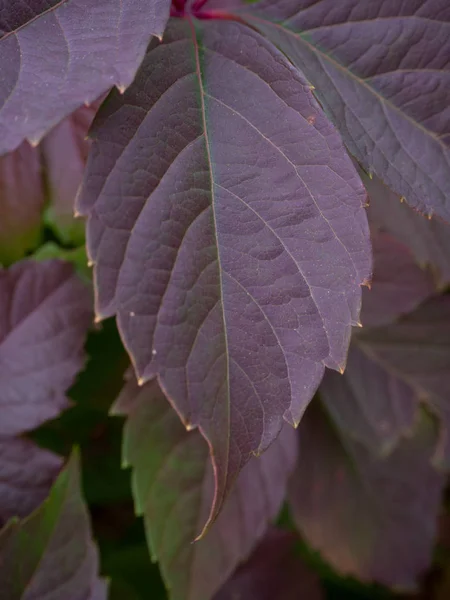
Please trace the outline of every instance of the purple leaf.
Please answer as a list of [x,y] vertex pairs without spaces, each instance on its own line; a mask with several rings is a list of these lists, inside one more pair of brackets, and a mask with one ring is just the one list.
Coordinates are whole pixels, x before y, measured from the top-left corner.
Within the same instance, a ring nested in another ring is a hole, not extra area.
[[74,208],[75,198],[82,180],[90,144],[86,137],[90,126],[100,103],[96,102],[88,107],[83,106],[56,126],[43,140],[41,144],[43,159],[46,170],[47,189],[49,198],[49,206],[46,216],[46,220],[54,229],[63,242],[78,245],[84,243],[84,221],[74,219]]
[[316,88],[316,93],[324,108],[338,128],[351,152],[366,169],[376,174],[412,206],[426,213],[435,213],[450,221],[450,151],[450,7],[441,0],[406,2],[387,0],[374,0],[363,2],[359,0],[322,0],[316,3],[309,0],[262,0],[253,7],[247,6],[241,15],[277,44],[302,71]]
[[353,575],[365,581],[374,581],[401,589],[413,589],[419,577],[431,562],[436,530],[436,522],[446,478],[434,470],[430,463],[436,436],[434,424],[428,416],[423,414],[413,436],[402,441],[388,457],[382,460],[372,454],[362,445],[334,430],[319,405],[313,404],[308,410],[299,427],[300,449],[298,467],[291,481],[290,503],[297,526],[308,542],[324,556],[340,572]]
[[[371,289],[364,289],[362,311],[363,331],[356,329],[353,336],[345,373],[341,376],[332,372],[327,372],[320,386],[321,397],[336,424],[343,432],[364,444],[373,453],[385,454],[390,452],[402,436],[408,435],[413,427],[421,393],[393,370],[377,363],[368,346],[360,347],[359,342],[361,336],[370,336],[370,327],[393,324],[397,319],[415,309],[436,291],[431,274],[422,270],[416,263],[414,257],[407,247],[386,233],[378,233],[373,238],[374,260],[374,272]],[[397,352],[402,353],[404,348],[399,348]]]
[[65,393],[84,364],[83,346],[88,329],[91,323],[91,294],[89,289],[75,274],[71,265],[55,260],[43,262],[23,261],[4,271],[0,271],[0,341],[0,405],[2,416],[0,420],[0,436],[12,436],[34,428],[48,419],[55,417],[69,405]]
[[169,14],[170,0],[78,0],[69,2],[62,0],[33,0],[33,2],[2,2],[0,17],[0,79],[2,86],[0,93],[0,154],[13,150],[25,139],[36,145],[49,129],[84,103],[90,103],[114,85],[123,90],[131,83],[152,35],[161,37]]
[[271,528],[265,537],[247,562],[241,566],[215,597],[214,600],[322,600],[323,596],[319,579],[294,553],[295,536],[287,532]]
[[207,445],[198,430],[187,432],[154,380],[140,389],[133,380],[127,383],[113,410],[114,414],[128,414],[124,435],[123,457],[124,465],[133,467],[132,484],[137,514],[144,516],[148,540],[155,559],[159,560],[162,574],[170,593],[171,600],[209,600],[231,574],[237,565],[246,558],[264,534],[269,521],[276,516],[285,497],[287,479],[295,463],[297,452],[296,432],[286,424],[277,439],[262,457],[252,459],[242,471],[224,505],[221,513],[205,537],[193,544],[209,516],[214,493],[214,475]]
[[29,440],[18,438],[0,438],[0,527],[10,518],[16,516],[23,518],[29,515],[47,496],[51,486],[62,465],[62,458],[46,450],[40,448]]
[[361,315],[361,321],[364,327],[370,327],[389,324],[401,316],[410,312],[416,308],[425,300],[437,292],[431,272],[422,270],[416,263],[413,254],[403,243],[397,241],[389,235],[384,233],[377,233],[372,239],[374,262],[374,273],[370,288],[363,288],[363,299]]
[[26,253],[38,244],[41,231],[41,218],[45,200],[43,188],[39,150],[31,148],[28,144],[22,144],[17,150],[0,158],[0,263],[7,265],[24,257]]
[[372,229],[387,232],[410,248],[419,264],[423,266],[428,266],[432,269],[438,286],[442,288],[450,284],[450,227],[445,223],[435,218],[429,219],[413,210],[400,200],[398,196],[388,188],[376,177],[370,178],[362,174],[363,180],[370,197],[370,204],[368,212],[369,219]]
[[98,319],[116,314],[120,331],[142,382],[157,375],[164,391],[188,427],[199,427],[210,444],[217,477],[217,488],[211,519],[216,515],[236,476],[252,454],[264,451],[279,433],[284,419],[296,424],[317,387],[326,366],[341,370],[344,365],[351,327],[359,318],[360,285],[370,274],[370,256],[364,190],[334,128],[328,122],[299,72],[268,41],[240,23],[221,21],[190,22],[173,19],[162,44],[153,43],[133,85],[123,97],[114,92],[102,108],[93,129],[95,139],[78,210],[89,215],[88,240],[90,256],[95,265]]
[[419,398],[410,386],[381,367],[359,349],[356,342],[352,340],[345,373],[341,375],[332,371],[328,371],[322,381],[319,390],[322,401],[343,435],[353,438],[369,449],[372,454],[386,455],[395,447],[402,437],[410,435],[416,421]]
[[450,409],[449,405],[450,391],[450,295],[430,299],[416,310],[396,323],[385,326],[359,331],[354,340],[359,349],[391,375],[413,388],[420,399],[426,402],[439,416],[442,422],[440,439],[437,451],[436,460],[447,467],[450,465]]
[[23,521],[11,520],[0,533],[0,588],[3,597],[11,600],[107,600],[107,585],[98,579],[98,561],[97,550],[91,538],[90,526],[88,512],[80,492],[80,478],[77,454],[74,454],[54,485],[48,499],[29,517]]

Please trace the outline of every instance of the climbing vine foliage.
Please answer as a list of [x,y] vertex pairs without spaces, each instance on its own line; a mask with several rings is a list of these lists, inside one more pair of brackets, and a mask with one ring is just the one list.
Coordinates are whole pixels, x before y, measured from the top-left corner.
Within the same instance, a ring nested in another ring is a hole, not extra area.
[[[112,491],[120,480],[130,481],[135,513],[142,518],[149,552],[156,559],[170,600],[200,600],[326,598],[314,566],[300,560],[297,545],[314,550],[338,573],[397,589],[413,589],[431,564],[450,453],[450,230],[450,8],[440,0],[259,0],[0,0],[0,369],[0,587],[9,599],[101,600],[110,597],[133,597],[108,564],[94,506],[130,500],[129,488],[117,499]],[[91,446],[101,424],[108,433],[108,469],[104,470]],[[113,449],[120,417],[123,474]]]

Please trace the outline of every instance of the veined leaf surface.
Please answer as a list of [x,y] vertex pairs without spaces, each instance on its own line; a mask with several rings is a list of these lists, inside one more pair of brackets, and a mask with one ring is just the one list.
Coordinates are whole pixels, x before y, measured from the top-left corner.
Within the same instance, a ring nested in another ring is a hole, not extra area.
[[61,0],[44,0],[20,1],[0,0],[0,82],[0,154],[14,150],[25,139],[36,145],[49,129],[84,103],[90,103],[114,85],[123,90],[131,83],[152,35],[161,37],[169,14],[170,0]]
[[446,220],[450,217],[450,7],[440,0],[415,1],[387,0],[323,0],[316,2],[309,0],[263,0],[240,10],[240,14],[278,45],[303,72],[315,87],[315,92],[324,108],[340,131],[351,152],[367,170],[376,174],[412,206],[426,213],[436,213]]
[[103,106],[93,129],[94,142],[78,210],[89,215],[88,246],[95,269],[97,318],[117,315],[118,325],[142,383],[157,375],[163,390],[189,428],[199,426],[211,447],[218,484],[212,516],[216,515],[237,474],[252,455],[262,453],[277,436],[284,420],[297,423],[321,380],[325,367],[344,368],[351,327],[359,318],[361,283],[369,277],[371,265],[368,230],[364,208],[365,192],[338,135],[321,110],[302,75],[272,45],[246,26],[230,21],[185,21],[173,19],[162,44],[152,43],[133,86],[122,96],[114,92]]
[[239,564],[245,560],[264,535],[270,521],[275,518],[285,497],[287,481],[295,465],[297,454],[297,437],[295,431],[286,424],[278,438],[261,458],[254,458],[245,466],[224,504],[222,512],[205,537],[193,543],[209,516],[215,488],[214,477],[207,444],[198,431],[186,431],[155,380],[140,388],[132,378],[125,386],[113,409],[114,414],[124,414],[128,416],[124,431],[123,462],[133,468],[132,480],[136,511],[144,517],[149,545],[153,555],[159,562],[171,600],[210,600]]

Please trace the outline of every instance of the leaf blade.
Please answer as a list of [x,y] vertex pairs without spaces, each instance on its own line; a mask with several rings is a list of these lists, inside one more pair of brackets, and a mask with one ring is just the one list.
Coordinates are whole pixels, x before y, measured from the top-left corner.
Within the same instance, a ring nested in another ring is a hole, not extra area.
[[[423,212],[438,214],[448,221],[450,217],[448,177],[450,156],[447,106],[449,99],[448,38],[449,16],[437,1],[418,5],[399,5],[380,0],[364,5],[348,0],[337,11],[332,0],[311,6],[309,2],[293,0],[286,2],[282,0],[276,2],[262,1],[251,10],[244,9],[250,22],[280,46],[316,87],[316,94],[338,128],[351,152],[368,171],[375,173],[414,207]],[[422,50],[411,53],[411,45]]]
[[[130,84],[145,52],[146,46],[152,35],[161,36],[168,18],[170,0],[98,0],[94,5],[88,0],[74,2],[38,0],[30,6],[23,5],[18,9],[15,3],[9,3],[3,8],[0,26],[0,49],[4,58],[0,66],[0,77],[5,83],[0,101],[0,154],[13,150],[25,139],[36,145],[49,129],[84,103],[93,101],[114,85],[124,89]],[[41,98],[48,98],[44,104]]]
[[[212,447],[218,486],[212,516],[216,515],[237,473],[253,453],[261,453],[279,433],[284,419],[296,424],[321,379],[325,366],[340,368],[344,365],[351,323],[358,319],[361,283],[370,273],[367,222],[362,206],[366,196],[337,135],[320,110],[302,76],[261,36],[238,23],[202,21],[191,25],[172,20],[163,44],[151,46],[133,87],[122,97],[113,93],[103,107],[93,128],[94,142],[87,178],[79,199],[78,210],[89,216],[88,247],[95,269],[97,318],[115,315],[141,382],[156,377],[186,426],[199,427]],[[246,100],[249,85],[262,101],[257,105]],[[224,87],[217,73],[222,70],[228,85]],[[268,197],[268,190],[276,190],[276,198]],[[208,134],[209,157],[205,141]]]
[[4,309],[0,317],[0,369],[2,382],[0,403],[3,413],[0,428],[0,436],[13,436],[37,427],[46,420],[55,417],[69,405],[65,393],[84,363],[83,344],[92,320],[90,289],[75,275],[70,264],[54,260],[39,263],[32,261],[23,261],[0,273],[0,295]]
[[23,521],[10,521],[0,533],[0,578],[2,593],[11,600],[25,600],[31,598],[54,598],[63,597],[69,600],[106,600],[106,585],[98,580],[97,573],[98,561],[96,548],[91,539],[88,513],[80,493],[80,486],[78,456],[74,453],[53,487],[49,497],[33,514]]
[[[163,395],[156,381],[150,382],[140,389],[132,379],[126,385],[113,410],[113,414],[124,414],[128,416],[124,431],[123,454],[124,466],[133,466],[132,485],[137,513],[144,516],[148,542],[155,559],[159,560],[162,573],[172,600],[209,600],[241,561],[245,559],[265,532],[269,521],[275,517],[283,500],[288,476],[294,465],[297,450],[295,432],[286,425],[279,437],[262,457],[252,459],[241,473],[217,520],[203,539],[192,543],[202,528],[209,515],[214,491],[214,479],[207,445],[198,431],[187,432]],[[245,500],[252,496],[251,504]]]

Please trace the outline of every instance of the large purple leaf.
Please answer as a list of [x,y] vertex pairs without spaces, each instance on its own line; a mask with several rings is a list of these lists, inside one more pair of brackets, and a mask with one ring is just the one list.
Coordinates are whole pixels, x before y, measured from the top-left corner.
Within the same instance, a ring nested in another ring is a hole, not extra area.
[[423,413],[412,437],[403,440],[387,458],[383,459],[373,455],[363,445],[336,431],[318,405],[312,404],[299,427],[300,447],[298,467],[293,477],[289,497],[293,515],[299,529],[312,546],[318,550],[338,571],[356,576],[364,581],[375,581],[398,588],[413,588],[419,577],[430,563],[436,532],[436,522],[446,478],[433,469],[430,459],[434,449],[436,433],[433,421]]
[[41,231],[41,221],[45,198],[44,194],[39,151],[24,143],[15,151],[0,158],[0,264],[7,265],[21,259],[38,244]]
[[81,495],[79,469],[77,455],[73,455],[55,483],[49,497],[33,514],[23,521],[10,521],[0,533],[0,597],[11,600],[107,600],[107,588],[106,583],[98,579],[98,561],[97,550],[91,538],[90,526],[88,512]]
[[70,264],[54,260],[44,262],[24,261],[16,264],[8,270],[0,271],[0,378],[0,436],[11,436],[35,428],[46,420],[55,417],[69,405],[65,393],[84,363],[83,344],[92,319],[90,290],[74,272]]
[[287,532],[271,528],[248,561],[242,565],[214,598],[216,600],[322,600],[323,596],[318,576],[309,569],[294,552],[295,536]]
[[29,515],[46,497],[62,465],[62,459],[49,451],[40,448],[29,440],[18,438],[0,438],[0,527],[10,518],[16,516],[23,518]]
[[286,424],[277,439],[262,457],[252,459],[242,471],[224,505],[221,513],[205,537],[193,544],[208,518],[214,493],[214,477],[207,445],[198,430],[189,432],[182,425],[154,379],[141,388],[132,380],[127,383],[113,410],[117,414],[128,414],[124,435],[123,460],[125,465],[133,467],[132,483],[137,513],[143,515],[150,547],[155,558],[159,560],[162,573],[172,600],[209,600],[231,574],[237,565],[246,558],[266,531],[269,521],[276,516],[285,497],[287,479],[295,464],[297,452],[296,432]]
[[199,426],[211,446],[217,478],[217,489],[212,516],[216,513],[239,471],[253,454],[263,452],[281,430],[283,419],[297,424],[327,367],[343,369],[351,327],[359,318],[360,285],[371,273],[364,190],[334,128],[328,122],[299,72],[268,42],[241,23],[173,20],[166,33],[165,43],[152,45],[132,87],[124,96],[114,93],[102,108],[94,128],[94,142],[78,210],[89,215],[88,238],[90,256],[95,265],[97,316],[103,318],[116,314],[120,330],[142,383],[158,374],[160,384],[188,427]]
[[302,71],[316,88],[316,93],[325,109],[339,129],[349,149],[366,168],[375,173],[414,207],[428,213],[435,212],[450,221],[450,6],[443,0],[433,0],[404,2],[400,0],[374,0],[362,2],[358,0],[322,0],[316,3],[309,0],[263,0],[243,10],[253,14],[244,17],[277,44]]
[[352,343],[357,344],[358,348],[385,370],[390,375],[410,386],[421,400],[425,401],[442,420],[441,433],[436,460],[447,467],[450,465],[450,334],[450,295],[430,299],[413,312],[395,323],[384,326],[358,331]]
[[441,288],[450,284],[450,228],[448,224],[435,218],[429,219],[413,210],[393,192],[388,188],[376,177],[370,178],[362,174],[363,179],[370,198],[370,204],[368,212],[371,229],[387,232],[410,248],[419,264],[431,268],[437,283]]
[[389,324],[401,316],[410,312],[419,306],[424,300],[437,293],[437,288],[431,271],[421,269],[417,264],[413,255],[407,246],[385,233],[377,233],[372,238],[374,261],[374,272],[370,288],[364,288],[361,316],[362,327],[370,327]]
[[84,103],[93,101],[112,86],[124,89],[131,83],[152,35],[161,37],[169,14],[170,0],[49,0],[16,1],[0,0],[0,80],[2,84],[0,92],[0,154],[14,150],[25,138],[35,145],[51,127]]

